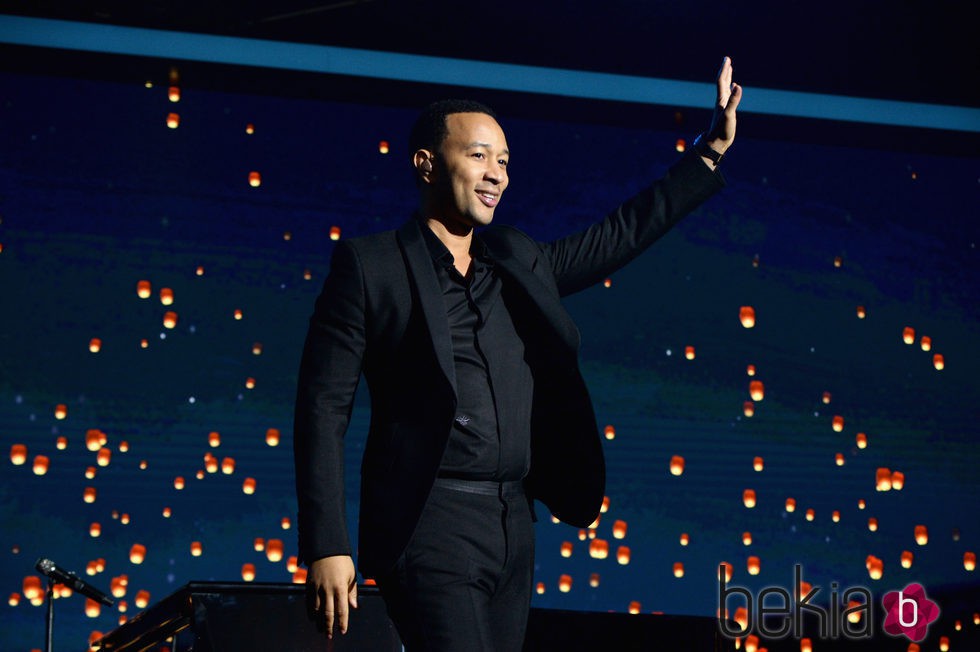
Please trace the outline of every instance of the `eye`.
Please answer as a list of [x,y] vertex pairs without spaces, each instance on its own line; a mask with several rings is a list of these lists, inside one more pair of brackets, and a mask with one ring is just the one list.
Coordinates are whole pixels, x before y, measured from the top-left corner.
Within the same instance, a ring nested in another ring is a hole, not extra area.
[[477,158],[481,159],[485,158],[485,154],[481,152],[475,152],[471,155]]
[[500,159],[499,161],[498,159],[498,164],[502,167],[506,167],[508,164],[508,160],[504,159]]

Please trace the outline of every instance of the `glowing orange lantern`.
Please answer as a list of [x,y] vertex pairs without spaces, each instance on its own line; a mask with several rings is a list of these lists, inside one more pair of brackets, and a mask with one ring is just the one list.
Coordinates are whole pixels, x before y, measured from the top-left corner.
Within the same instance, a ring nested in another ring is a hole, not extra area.
[[[292,582],[295,584],[305,584],[307,580],[307,569],[303,568],[297,568],[293,571]],[[365,584],[369,586],[368,582],[373,581],[369,578],[365,579]]]
[[[802,638],[800,641],[800,652],[812,652],[812,643],[811,639],[807,638]],[[834,265],[838,267],[841,265],[837,264],[838,265]]]
[[101,339],[97,338],[91,338],[89,344],[89,351],[92,353],[96,353],[100,352],[102,344]]
[[946,636],[941,636],[939,640],[939,648],[940,652],[948,652],[949,648],[949,638]]
[[866,434],[862,432],[857,433],[855,440],[857,448],[861,449],[865,449],[868,444],[868,439]]
[[839,415],[835,415],[832,420],[832,429],[836,432],[842,432],[844,425],[844,418]]
[[177,490],[183,490],[185,486],[185,480],[183,476],[177,476],[174,480],[174,488]]
[[197,541],[192,541],[190,545],[190,554],[193,556],[198,557],[202,555],[203,550],[201,542]]
[[264,551],[265,547],[265,542],[264,538],[259,537],[254,539],[253,546],[255,551],[260,552]]
[[824,404],[828,404],[831,402],[832,396],[830,392],[829,392],[824,391],[822,397],[822,401]]
[[180,116],[176,113],[172,112],[167,114],[166,121],[167,127],[171,129],[175,129],[179,126],[180,120]]
[[570,575],[566,574],[562,574],[559,578],[559,588],[560,592],[564,593],[568,593],[571,589],[572,583],[572,579]]
[[160,301],[162,305],[167,306],[172,305],[174,301],[174,291],[170,288],[162,288],[159,295]]
[[641,603],[638,601],[630,601],[628,608],[628,612],[634,615],[639,614],[641,609]]
[[12,607],[18,606],[20,602],[21,596],[19,593],[13,592],[15,593],[11,593],[8,599],[8,605]]
[[280,439],[280,431],[275,428],[269,428],[266,433],[266,442],[268,446],[273,447],[278,446]]
[[873,532],[877,531],[878,527],[878,520],[874,517],[870,517],[868,520],[868,527],[869,531]]
[[811,522],[814,520],[815,516],[815,510],[812,508],[808,508],[805,513],[805,517],[807,521]]
[[943,370],[945,366],[943,354],[936,353],[933,357],[933,362],[935,370]]
[[686,148],[686,143],[685,139],[680,138],[675,141],[675,151],[683,153]]
[[40,576],[25,576],[22,583],[22,592],[25,598],[29,601],[31,601],[42,596],[44,592],[42,586],[42,582]]
[[764,468],[764,461],[763,457],[757,456],[753,460],[753,469],[757,472],[761,472]]
[[726,583],[731,581],[733,574],[733,565],[726,561],[723,561],[719,563],[718,578],[720,581],[722,571],[724,571]]
[[613,525],[612,531],[614,539],[621,539],[625,538],[627,530],[627,525],[626,521],[622,520],[616,520]]
[[85,487],[83,491],[83,502],[90,504],[94,503],[96,499],[96,491],[95,487]]
[[756,367],[752,364],[748,364],[746,370],[747,375],[751,377],[756,375]]
[[60,420],[64,420],[67,416],[67,406],[64,404],[58,404],[55,408],[54,413],[55,419]]
[[923,335],[920,339],[921,350],[927,352],[931,350],[932,341],[931,343],[931,337]]
[[108,466],[111,460],[111,449],[103,447],[98,451],[96,460],[98,466],[103,467]]
[[866,316],[866,311],[864,306],[858,305],[856,309],[856,314],[859,319],[864,319]]
[[248,477],[244,479],[243,486],[243,493],[250,495],[255,493],[256,487],[256,479]]
[[142,564],[146,556],[146,547],[142,544],[136,543],[131,547],[129,556],[131,562],[135,565]]
[[205,270],[203,266],[198,266],[195,271],[196,276],[203,276],[205,272]]
[[28,450],[25,444],[12,444],[10,452],[10,459],[12,464],[19,466],[25,464],[28,454]]
[[604,287],[608,288],[611,287],[612,283],[611,278],[606,278],[603,282]]
[[831,518],[834,523],[835,523],[839,522],[840,518],[840,514],[839,510],[833,510]]
[[248,377],[245,382],[245,387],[250,390],[255,388],[256,382],[254,378],[250,377]]
[[204,470],[199,469],[195,474],[196,479],[201,480],[205,477],[205,473]]
[[298,566],[298,560],[297,556],[290,556],[287,560],[286,565],[287,571],[291,573],[295,572]]
[[673,574],[675,578],[682,578],[684,575],[684,566],[682,562],[675,562],[673,565]]
[[151,595],[148,591],[144,590],[137,591],[134,601],[136,607],[141,609],[146,608],[150,600]]
[[903,340],[905,344],[910,345],[914,343],[915,339],[915,332],[914,328],[910,327],[905,327],[903,331]]
[[225,457],[222,461],[221,465],[222,473],[228,475],[233,474],[235,467],[235,462],[234,458],[229,457]]
[[85,613],[87,617],[91,618],[95,618],[99,616],[101,612],[101,607],[100,603],[95,601],[90,598],[86,598],[85,607]]
[[670,473],[675,476],[679,476],[683,474],[685,463],[685,459],[681,456],[676,455],[671,458],[669,466]]
[[94,522],[90,524],[89,533],[91,537],[96,538],[100,536],[101,532],[101,526],[99,522]]
[[256,573],[254,564],[250,563],[246,563],[242,565],[241,574],[243,581],[252,582],[255,578]]
[[595,588],[599,587],[600,581],[600,577],[599,573],[591,573],[590,576],[589,583],[590,587]]
[[750,306],[741,306],[739,314],[740,322],[744,328],[754,328],[756,321],[756,317],[754,308]]
[[974,571],[976,567],[976,554],[971,551],[965,551],[963,558],[963,563],[965,570],[970,571]]
[[381,140],[378,147],[380,154],[389,154],[389,143],[385,140]]
[[129,445],[127,441],[123,440],[122,442],[121,440],[118,446],[118,450],[123,453],[128,452],[129,448]]
[[178,316],[176,312],[171,311],[167,311],[164,315],[163,320],[163,326],[168,329],[173,329],[176,325],[178,320]]
[[213,448],[219,447],[221,443],[221,438],[220,433],[216,431],[209,432],[208,438],[209,446]]
[[587,527],[591,530],[595,530],[598,526],[601,518],[601,515],[600,515],[596,517],[596,519]]
[[205,461],[205,468],[208,473],[216,473],[218,469],[218,459],[209,453],[205,455],[204,463]]
[[691,360],[695,359],[696,354],[694,346],[685,346],[685,357],[687,360]]
[[745,417],[752,417],[754,414],[754,403],[751,401],[745,401],[743,404],[743,413]]
[[585,541],[587,538],[587,533],[586,529],[580,529],[578,532],[578,539],[581,541]]
[[882,492],[891,490],[891,479],[892,475],[890,469],[883,467],[879,467],[876,471],[876,491]]
[[289,518],[284,516],[281,520],[281,528],[284,530],[288,530],[291,526],[291,522]]
[[120,518],[120,520],[121,524],[125,525],[129,524],[130,520],[130,518],[129,514],[125,513],[123,513]]
[[743,503],[746,508],[754,508],[756,505],[756,492],[752,489],[745,489],[743,492]]
[[745,638],[745,652],[759,652],[759,646],[758,648],[759,641],[758,637],[754,635],[750,635]]
[[145,280],[140,280],[137,284],[137,294],[139,298],[144,299],[149,298],[152,291],[150,282]]
[[255,131],[255,127],[252,123],[248,123],[246,126],[245,131],[247,135],[253,135]]
[[616,435],[614,426],[610,425],[607,425],[604,430],[605,438],[608,440],[614,440]]
[[335,241],[339,240],[341,236],[341,228],[338,226],[331,226],[329,230],[329,236],[330,240]]
[[906,569],[911,568],[914,558],[914,554],[910,551],[906,550],[901,553],[900,560],[900,565]]
[[610,500],[608,496],[604,496],[600,509],[600,514],[605,513],[608,511],[610,504]]
[[858,502],[858,509],[862,510],[865,509],[866,504],[864,500],[865,499],[859,499]]
[[764,396],[764,384],[760,381],[754,380],[750,382],[749,390],[752,400],[757,402],[763,400]]
[[760,559],[756,556],[750,556],[747,560],[747,571],[749,575],[758,575],[760,571],[761,567]]
[[869,573],[869,577],[874,580],[879,580],[883,575],[883,561],[873,555],[869,555],[866,559],[866,567]]
[[560,553],[562,557],[567,558],[571,557],[573,549],[573,543],[566,541],[561,543],[560,549]]
[[[861,619],[861,611],[859,610],[849,612],[847,617],[849,622],[853,624],[859,623]],[[850,600],[847,605],[848,609],[855,609],[863,605],[864,603],[853,600]]]
[[835,464],[838,466],[843,466],[845,463],[845,458],[843,454],[839,452],[835,454]]
[[891,488],[897,491],[900,490],[904,487],[904,473],[897,471],[893,471],[891,477]]
[[261,184],[261,174],[257,171],[250,171],[248,177],[248,182],[251,187],[259,187]]
[[629,546],[620,546],[617,550],[617,562],[621,565],[625,565],[629,564],[631,556],[631,552]]
[[43,455],[38,455],[34,457],[33,466],[33,474],[40,476],[44,475],[48,472],[50,461],[48,457]]
[[788,497],[785,502],[785,510],[791,513],[795,511],[796,506],[796,502],[794,498]]
[[689,544],[690,538],[688,534],[686,533],[682,533],[679,538],[679,542],[681,546],[686,546]]
[[147,349],[149,344],[148,340],[144,338],[145,339],[141,339],[140,344],[140,348],[145,349]]
[[914,529],[914,536],[917,544],[921,546],[928,544],[928,531],[926,525],[916,525]]
[[170,102],[175,103],[180,102],[180,88],[176,86],[171,86],[168,90],[168,98]]
[[733,620],[737,623],[742,631],[748,630],[748,616],[746,608],[741,606],[736,609]]
[[609,543],[605,540],[596,538],[591,541],[589,545],[589,551],[590,557],[597,559],[604,559],[608,557],[609,549]]
[[308,281],[312,279],[312,273],[309,269],[305,269],[303,273],[303,278]]
[[162,516],[165,518],[170,518],[172,514],[172,510],[169,506],[165,506],[162,511]]
[[544,583],[539,581],[536,585],[535,590],[538,595],[542,595],[546,592],[546,588]]

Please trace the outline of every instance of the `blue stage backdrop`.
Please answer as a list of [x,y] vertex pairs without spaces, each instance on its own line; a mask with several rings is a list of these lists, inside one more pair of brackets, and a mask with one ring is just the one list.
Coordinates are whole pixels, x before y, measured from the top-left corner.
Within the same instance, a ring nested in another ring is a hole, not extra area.
[[[190,580],[303,581],[297,569],[291,430],[297,367],[308,318],[337,240],[397,227],[411,215],[415,196],[405,142],[416,110],[187,88],[172,102],[165,66],[147,63],[149,85],[9,73],[0,75],[0,432],[4,458],[0,484],[0,590],[0,648],[24,651],[42,646],[44,613],[34,561],[46,556],[116,596],[118,607],[98,609],[76,595],[55,602],[57,641],[66,649],[83,649],[93,631],[106,632]],[[596,408],[608,461],[608,508],[590,531],[555,523],[539,504],[534,605],[557,608],[715,615],[720,562],[729,562],[733,583],[751,588],[792,585],[795,563],[812,585],[868,586],[876,596],[918,580],[931,592],[979,586],[972,556],[980,550],[978,384],[977,159],[820,145],[820,133],[799,134],[809,145],[755,139],[748,101],[738,141],[724,165],[729,185],[624,271],[566,300],[583,336],[582,363]],[[546,241],[583,228],[664,172],[703,125],[652,124],[639,129],[503,116],[512,156],[511,185],[495,217]],[[370,415],[366,387],[360,388],[348,437],[348,519],[357,519],[358,463]],[[959,615],[971,628],[980,600]]]

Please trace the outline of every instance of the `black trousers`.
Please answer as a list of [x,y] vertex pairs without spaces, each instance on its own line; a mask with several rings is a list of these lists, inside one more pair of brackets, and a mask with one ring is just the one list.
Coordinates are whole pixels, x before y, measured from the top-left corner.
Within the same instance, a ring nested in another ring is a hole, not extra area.
[[533,573],[534,533],[530,507],[518,483],[493,483],[438,479],[430,495],[413,536],[392,572],[376,578],[388,611],[408,652],[518,652],[522,649],[529,611]]

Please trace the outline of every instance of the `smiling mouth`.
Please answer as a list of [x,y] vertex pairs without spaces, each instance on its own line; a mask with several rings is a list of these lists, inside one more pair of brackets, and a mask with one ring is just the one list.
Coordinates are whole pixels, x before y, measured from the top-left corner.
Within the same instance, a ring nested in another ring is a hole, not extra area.
[[478,191],[476,193],[481,200],[482,203],[489,207],[495,207],[499,200],[499,195]]

